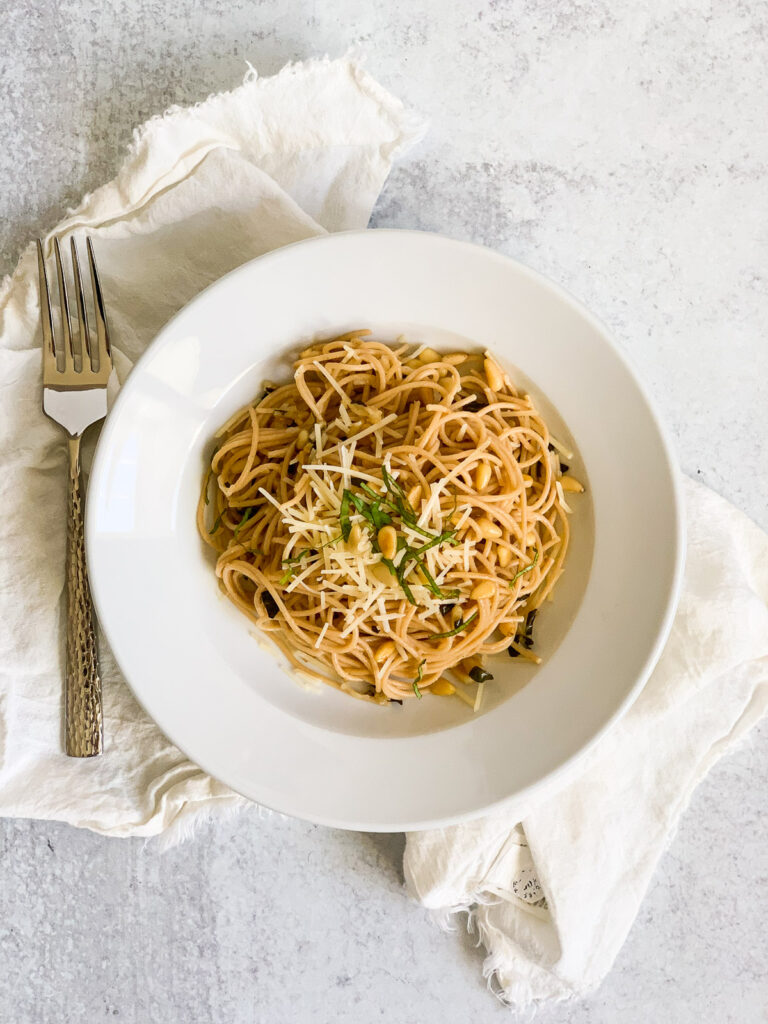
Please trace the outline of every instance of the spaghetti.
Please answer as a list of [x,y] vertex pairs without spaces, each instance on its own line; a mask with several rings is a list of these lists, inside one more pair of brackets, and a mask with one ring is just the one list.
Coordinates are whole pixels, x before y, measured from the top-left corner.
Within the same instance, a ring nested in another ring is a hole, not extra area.
[[440,354],[425,347],[387,346],[359,331],[308,346],[295,362],[293,380],[280,385],[266,384],[263,396],[233,416],[219,432],[198,507],[199,534],[217,551],[216,575],[226,596],[275,642],[296,670],[356,696],[380,703],[455,693],[477,708],[488,673],[483,666],[484,656],[502,651],[533,661],[531,628],[536,609],[551,592],[561,572],[568,545],[567,491],[583,490],[560,461],[561,445],[553,440],[528,395],[519,394],[490,355]]

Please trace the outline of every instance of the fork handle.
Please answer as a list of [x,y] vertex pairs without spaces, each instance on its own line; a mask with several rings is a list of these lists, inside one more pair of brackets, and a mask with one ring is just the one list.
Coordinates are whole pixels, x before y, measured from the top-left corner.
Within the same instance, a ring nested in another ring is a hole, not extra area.
[[80,461],[80,437],[69,437],[69,462],[67,564],[67,616],[65,730],[66,754],[75,757],[90,757],[102,753],[102,692],[99,668],[94,613],[86,564],[84,538],[84,519]]

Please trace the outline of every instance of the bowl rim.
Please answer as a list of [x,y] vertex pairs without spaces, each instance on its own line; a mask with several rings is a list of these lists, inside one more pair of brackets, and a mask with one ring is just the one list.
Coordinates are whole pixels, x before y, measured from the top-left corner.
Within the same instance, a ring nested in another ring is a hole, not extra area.
[[[577,763],[583,760],[634,704],[657,663],[671,631],[682,586],[685,561],[684,502],[681,475],[667,429],[633,362],[603,323],[566,289],[545,275],[516,259],[477,243],[454,239],[444,234],[413,229],[368,228],[333,233],[300,240],[246,261],[206,286],[174,314],[160,329],[133,366],[103,424],[93,458],[86,503],[85,532],[88,564],[94,564],[97,539],[94,510],[98,486],[121,410],[140,385],[141,375],[136,373],[151,358],[152,352],[190,307],[231,279],[248,274],[252,266],[284,259],[289,250],[308,247],[328,249],[347,244],[349,239],[375,235],[428,238],[434,243],[468,251],[512,268],[554,295],[598,334],[630,377],[656,431],[664,457],[664,469],[671,485],[672,502],[674,562],[658,630],[635,680],[616,708],[586,742],[540,778],[499,799],[460,813],[422,819],[381,823],[370,821],[357,823],[323,814],[312,815],[270,806],[268,801],[246,797],[270,809],[329,827],[374,832],[403,832],[444,827],[497,812],[514,803],[526,803],[539,794],[554,791]],[[134,697],[153,722],[187,757],[215,779],[222,777],[205,763],[208,759],[190,755],[175,737],[173,723],[169,726],[150,711],[131,683],[117,654],[112,626],[101,613],[105,602],[98,573],[91,573],[92,594],[101,627],[113,652],[118,667]],[[235,792],[240,791],[227,780],[226,785]]]

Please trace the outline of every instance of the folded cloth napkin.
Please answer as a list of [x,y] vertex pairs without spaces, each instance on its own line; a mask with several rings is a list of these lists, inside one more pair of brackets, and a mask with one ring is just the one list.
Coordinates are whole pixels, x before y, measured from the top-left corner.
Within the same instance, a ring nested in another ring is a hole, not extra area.
[[[283,245],[331,231],[364,228],[396,154],[420,135],[423,125],[352,60],[323,60],[290,66],[274,77],[260,80],[251,68],[241,87],[186,109],[174,109],[141,127],[116,178],[84,199],[54,231],[57,236],[86,232],[93,238],[107,305],[116,372],[121,382],[165,321],[206,286],[243,262]],[[35,253],[30,245],[13,275],[0,286],[0,447],[5,463],[0,489],[7,538],[0,555],[0,815],[62,820],[113,836],[154,835],[174,825],[179,832],[201,813],[244,805],[248,802],[189,762],[147,718],[120,677],[103,637],[100,641],[104,697],[105,757],[91,761],[66,758],[61,743],[63,647],[62,640],[66,519],[66,452],[63,432],[42,415],[39,310]]]
[[731,505],[702,485],[686,480],[687,562],[681,599],[670,636],[657,667],[630,711],[597,745],[564,786],[474,822],[408,836],[404,871],[410,891],[425,905],[445,912],[465,910],[488,952],[484,968],[500,995],[516,1006],[583,995],[596,988],[609,971],[633,923],[653,873],[699,780],[768,709],[768,536]]
[[[689,553],[684,596],[665,655],[635,706],[559,790],[474,823],[409,836],[404,864],[409,888],[425,905],[446,911],[469,910],[489,953],[485,968],[509,1000],[519,1005],[586,992],[604,977],[632,922],[651,873],[696,782],[764,710],[768,697],[768,539],[726,502],[691,482],[688,486]],[[241,87],[189,109],[175,109],[142,127],[117,178],[87,198],[56,229],[57,236],[85,230],[95,239],[120,381],[166,319],[206,285],[246,260],[286,243],[330,231],[364,226],[395,156],[419,135],[421,123],[351,60],[299,64],[263,81],[252,70]],[[236,809],[248,802],[202,772],[169,743],[134,701],[101,639],[107,756],[91,761],[68,759],[61,751],[62,646],[58,645],[63,611],[65,527],[63,512],[66,460],[62,434],[40,413],[40,337],[35,255],[30,248],[0,288],[0,439],[6,468],[0,482],[8,540],[0,552],[0,815],[62,820],[112,836],[181,834],[202,816]]]

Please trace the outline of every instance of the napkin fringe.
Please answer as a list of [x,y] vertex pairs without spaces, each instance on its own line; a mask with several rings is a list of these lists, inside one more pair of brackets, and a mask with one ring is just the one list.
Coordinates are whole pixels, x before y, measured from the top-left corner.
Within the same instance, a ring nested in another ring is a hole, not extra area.
[[221,103],[223,97],[232,100],[266,82],[272,87],[308,72],[329,68],[340,61],[346,63],[350,73],[360,91],[370,97],[387,116],[397,136],[392,145],[383,144],[382,150],[392,157],[424,138],[429,126],[428,122],[414,110],[407,107],[370,75],[365,68],[365,57],[352,46],[340,60],[326,55],[302,61],[289,61],[274,75],[263,77],[249,61],[245,61],[247,69],[240,85],[228,91],[211,93],[203,99],[191,105],[173,104],[161,113],[154,115],[134,129],[127,153],[127,158],[136,157],[149,136],[168,119],[179,115],[200,114],[214,104]]
[[225,800],[208,803],[190,803],[185,805],[167,828],[162,832],[146,839],[146,844],[151,844],[159,852],[164,853],[195,838],[202,828],[214,822],[218,824],[228,822],[241,814],[245,806],[252,808],[260,819],[270,818],[275,812],[256,803],[251,803],[242,798],[237,802]]
[[[349,51],[340,61],[326,56],[295,62],[290,62],[274,75],[262,77],[250,62],[245,61],[247,69],[241,84],[229,91],[213,93],[192,105],[173,104],[164,111],[151,117],[135,129],[124,160],[121,164],[114,182],[119,188],[128,178],[141,178],[141,165],[146,162],[151,148],[164,148],[160,135],[168,123],[184,119],[188,122],[206,114],[214,107],[222,105],[225,99],[233,109],[250,93],[255,95],[263,86],[272,89],[293,79],[338,65],[344,65],[360,93],[371,100],[390,127],[394,138],[382,140],[377,149],[388,163],[422,139],[428,130],[428,122],[378,83],[365,69],[362,56],[352,57]],[[184,167],[182,179],[188,177],[212,149],[226,148],[227,144],[222,137],[191,150],[178,152],[174,163],[165,169],[162,180],[152,178],[148,183],[148,191],[139,196],[130,197],[127,190],[121,188],[123,202],[114,216],[106,216],[99,225],[103,227],[141,209],[146,202],[155,199],[159,192],[178,183],[177,168]],[[58,229],[69,232],[78,228],[77,218],[105,186],[98,190],[84,195],[78,205],[67,212],[67,217]],[[238,149],[236,140],[232,139],[230,148]],[[190,158],[194,156],[198,158],[190,165]]]
[[[557,983],[563,987],[559,994],[552,991],[553,976],[548,974],[547,979],[550,989],[546,997],[537,997],[534,993],[534,984],[529,980],[521,976],[511,981],[502,981],[503,972],[509,969],[509,954],[499,950],[487,955],[483,962],[482,971],[489,990],[503,1006],[514,1009],[516,1014],[515,1020],[520,1023],[532,1021],[542,1006],[574,1001],[588,994],[588,989],[568,991],[561,980],[557,978]],[[489,944],[505,941],[504,933],[492,926],[482,924],[478,918],[477,927],[481,934],[483,944],[487,949],[491,948]]]

